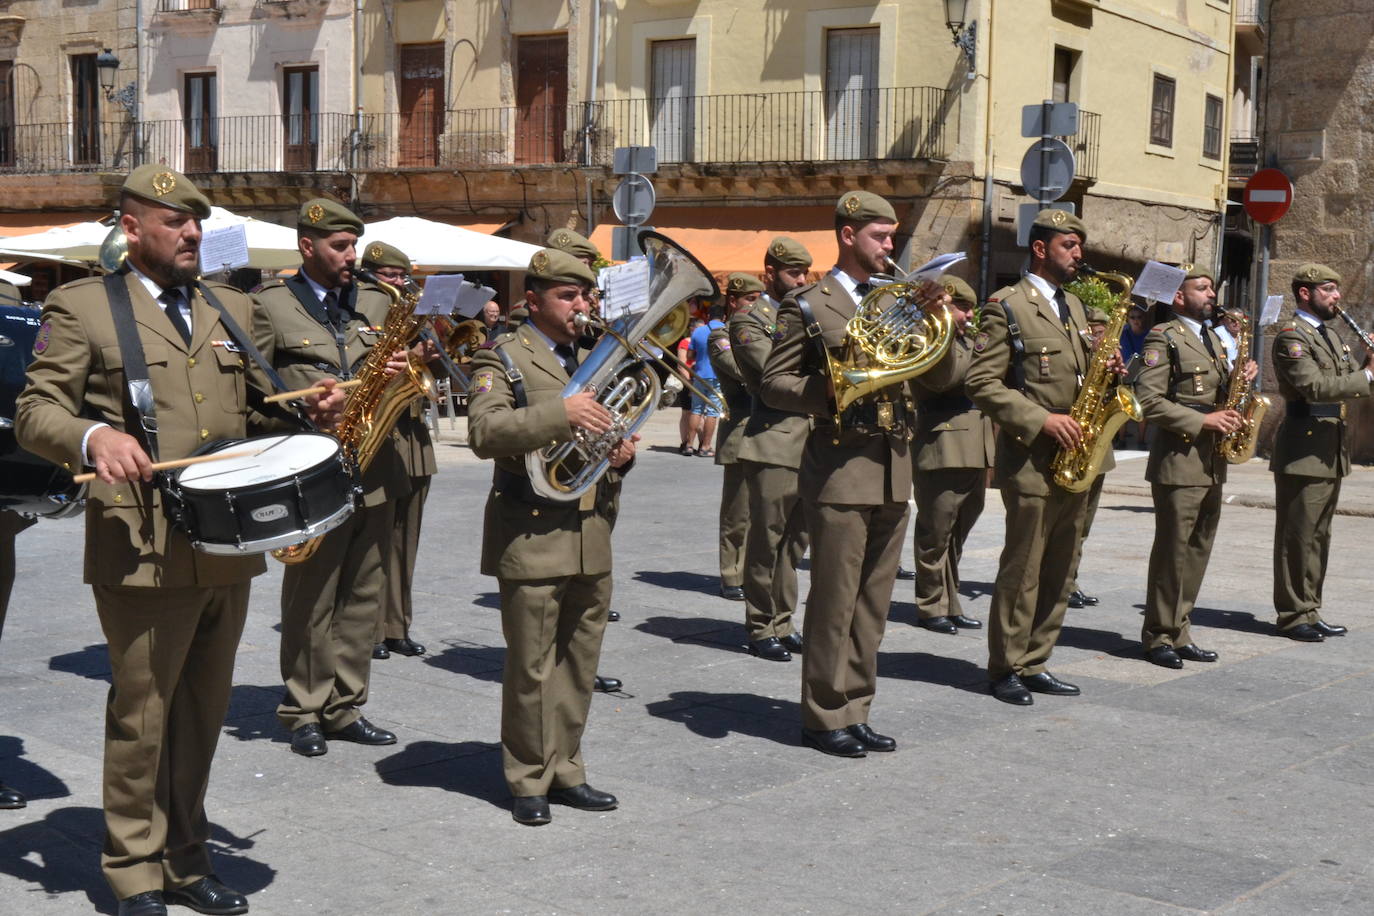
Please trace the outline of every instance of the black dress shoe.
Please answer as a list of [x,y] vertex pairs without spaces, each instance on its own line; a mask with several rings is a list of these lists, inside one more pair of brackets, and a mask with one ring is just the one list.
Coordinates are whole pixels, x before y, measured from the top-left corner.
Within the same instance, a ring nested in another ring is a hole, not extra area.
[[865,757],[867,752],[864,744],[846,729],[818,730],[803,728],[802,733],[804,743],[827,754],[852,758]]
[[26,807],[26,798],[22,793],[15,789],[6,786],[0,781],[0,809],[18,809]]
[[860,723],[846,727],[846,731],[855,738],[868,750],[879,752],[888,752],[895,751],[896,747],[895,739],[874,732],[867,723]]
[[390,731],[376,727],[362,716],[349,725],[339,730],[325,733],[325,737],[330,740],[342,740],[367,745],[378,746],[396,744],[397,736]]
[[375,660],[384,660],[389,659],[391,654],[387,647],[384,643],[376,643],[372,651],[372,658]]
[[1067,599],[1067,607],[1073,609],[1080,609],[1085,607],[1085,597],[1080,591],[1073,591],[1068,594]]
[[214,875],[204,877],[189,886],[164,892],[165,901],[170,904],[185,906],[200,913],[216,916],[233,916],[247,913],[249,909],[248,901],[245,896],[225,886]]
[[917,618],[917,625],[922,628],[942,634],[953,635],[958,632],[958,626],[947,616],[937,616],[928,618]]
[[737,601],[744,601],[744,596],[743,588],[740,586],[726,586],[722,585],[720,592],[722,597],[728,600]]
[[1003,702],[1015,705],[1028,706],[1033,704],[1033,698],[1019,677],[1013,673],[990,683],[990,689],[995,698]]
[[1145,650],[1145,656],[1150,663],[1162,667],[1174,669],[1183,669],[1183,661],[1180,655],[1172,646],[1163,645]]
[[118,906],[118,916],[167,916],[167,911],[161,891],[154,890],[141,893],[120,900]]
[[415,642],[407,637],[393,639],[389,638],[385,640],[385,647],[391,652],[410,657],[423,655],[426,651],[424,645]]
[[1216,662],[1219,657],[1217,652],[1204,649],[1193,643],[1181,646],[1177,646],[1174,650],[1178,657],[1184,660],[1196,662]]
[[1344,636],[1348,632],[1348,628],[1344,626],[1330,624],[1319,619],[1311,626],[1325,637],[1331,637]]
[[1084,607],[1091,607],[1098,606],[1100,602],[1099,598],[1094,596],[1088,595],[1080,590],[1076,592]]
[[323,755],[327,753],[327,744],[321,728],[318,724],[311,723],[297,728],[292,732],[290,744],[293,752],[300,755],[310,757]]
[[620,612],[613,610],[608,610],[607,617],[608,622],[617,622],[621,620],[621,616]]
[[948,619],[957,627],[963,629],[981,629],[983,625],[982,621],[961,614],[957,615],[951,615]]
[[612,677],[604,677],[597,674],[594,678],[594,690],[598,692],[612,692],[620,690],[623,685],[622,680]]
[[780,641],[784,647],[793,653],[800,653],[803,648],[803,639],[800,633],[794,632],[782,637]]
[[515,821],[522,824],[533,826],[545,825],[551,822],[551,815],[547,796],[530,796],[528,797],[514,797],[512,803],[512,816]]
[[913,580],[917,577],[915,571],[909,570],[899,566],[896,576],[897,580],[903,580],[908,581]]
[[771,636],[759,640],[751,641],[748,646],[748,654],[767,660],[779,662],[788,662],[793,657],[778,637]]
[[565,788],[551,788],[548,797],[549,801],[583,810],[594,811],[604,811],[613,810],[618,807],[618,800],[614,795],[594,789],[584,782],[577,786]]
[[1059,680],[1046,670],[1038,674],[1020,676],[1022,684],[1028,689],[1034,692],[1062,696],[1078,696],[1081,692],[1079,687]]
[[1308,642],[1321,642],[1325,640],[1325,636],[1315,626],[1307,624],[1299,624],[1286,630],[1280,631],[1280,635],[1299,641]]

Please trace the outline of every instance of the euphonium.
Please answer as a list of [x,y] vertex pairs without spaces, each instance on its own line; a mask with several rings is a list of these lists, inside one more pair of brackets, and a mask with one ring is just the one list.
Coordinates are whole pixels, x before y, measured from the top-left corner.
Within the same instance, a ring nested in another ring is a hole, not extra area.
[[1252,344],[1252,327],[1249,317],[1240,317],[1240,331],[1237,341],[1237,356],[1229,378],[1225,409],[1234,410],[1241,415],[1241,426],[1235,431],[1220,438],[1217,443],[1217,453],[1229,463],[1236,464],[1247,462],[1254,455],[1262,419],[1271,404],[1270,399],[1255,390],[1250,380],[1245,378],[1245,368],[1250,359]]
[[[428,368],[411,354],[407,354],[407,369],[393,376],[386,375],[387,364],[396,351],[408,348],[416,337],[424,318],[414,313],[421,293],[419,287],[410,279],[402,290],[380,280],[366,270],[359,269],[354,272],[359,278],[376,283],[391,299],[382,335],[369,351],[356,377],[361,383],[350,392],[342,417],[331,433],[336,437],[358,476],[362,475],[404,410],[419,396],[434,398],[435,382]],[[322,541],[322,534],[301,544],[272,551],[273,556],[287,564],[300,563],[312,556]]]
[[[690,322],[689,299],[699,296],[718,296],[719,288],[704,267],[685,250],[657,232],[643,232],[638,241],[649,261],[649,307],[622,332],[601,318],[587,318],[584,324],[601,328],[605,333],[578,367],[561,394],[564,399],[589,390],[612,415],[611,429],[599,435],[574,427],[572,440],[526,453],[526,469],[533,491],[549,500],[572,502],[591,489],[609,468],[611,451],[624,439],[634,434],[661,403],[661,385],[653,364],[666,365],[654,350],[667,350],[685,334]],[[710,397],[693,388],[703,399]]]
[[943,307],[928,312],[919,302],[917,285],[901,278],[873,275],[870,280],[883,281],[863,297],[846,326],[846,335],[841,356],[837,358],[827,353],[828,371],[833,384],[838,414],[863,397],[883,388],[915,378],[935,365],[946,353],[953,338],[954,321],[948,309]]
[[1081,444],[1075,449],[1060,449],[1051,464],[1054,483],[1069,492],[1083,492],[1092,485],[1115,435],[1127,419],[1141,420],[1142,412],[1133,390],[1119,383],[1119,378],[1107,365],[1119,347],[1120,337],[1131,307],[1132,278],[1124,274],[1099,272],[1080,262],[1079,273],[1094,276],[1120,287],[1106,330],[1094,349],[1089,367],[1069,415],[1080,427],[1082,434]]

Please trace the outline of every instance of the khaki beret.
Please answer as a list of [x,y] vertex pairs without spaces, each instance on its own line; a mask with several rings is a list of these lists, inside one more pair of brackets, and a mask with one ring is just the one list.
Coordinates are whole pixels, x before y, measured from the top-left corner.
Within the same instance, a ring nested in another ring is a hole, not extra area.
[[1211,280],[1215,285],[1215,279],[1209,269],[1202,265],[1184,264],[1180,267],[1186,271],[1185,280],[1205,278]]
[[1082,241],[1086,242],[1088,236],[1085,224],[1076,216],[1065,210],[1047,209],[1039,212],[1032,224],[1033,227],[1052,230],[1061,233],[1077,233]]
[[977,302],[976,295],[972,288],[965,281],[958,277],[949,275],[941,276],[940,282],[952,299],[976,306]]
[[754,275],[743,272],[732,272],[728,277],[725,290],[728,295],[739,296],[757,292],[762,293],[765,288],[762,282]]
[[799,242],[789,237],[779,236],[770,243],[768,250],[768,256],[775,261],[789,267],[809,268],[813,264],[813,259],[808,250]]
[[400,268],[409,272],[412,266],[411,262],[407,255],[398,248],[383,242],[370,242],[363,253],[361,264],[366,269],[384,268],[389,267]]
[[1293,279],[1297,283],[1318,285],[1328,282],[1341,283],[1341,275],[1330,267],[1317,263],[1308,263],[1301,266],[1295,274]]
[[303,203],[298,213],[297,228],[326,233],[346,230],[360,236],[364,229],[362,220],[342,203],[328,198],[316,198]]
[[544,248],[535,253],[531,258],[527,270],[527,277],[553,283],[595,286],[596,277],[592,270],[582,261],[568,252],[554,248]]
[[589,258],[596,261],[600,256],[600,251],[584,236],[567,228],[561,228],[553,231],[547,238],[547,247],[567,252],[579,258]]
[[841,218],[856,222],[865,223],[878,220],[897,222],[897,216],[891,204],[880,196],[868,191],[851,191],[841,196],[836,206],[836,215]]
[[131,172],[122,186],[120,191],[149,202],[176,210],[191,213],[201,219],[209,218],[211,207],[209,199],[182,173],[160,164],[150,163],[139,167]]

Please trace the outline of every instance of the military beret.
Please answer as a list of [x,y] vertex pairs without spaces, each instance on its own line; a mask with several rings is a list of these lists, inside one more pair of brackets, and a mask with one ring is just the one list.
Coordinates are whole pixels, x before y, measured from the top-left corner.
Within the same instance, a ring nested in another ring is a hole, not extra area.
[[1088,236],[1085,224],[1079,218],[1065,210],[1047,209],[1039,212],[1032,224],[1033,227],[1052,230],[1061,233],[1075,233],[1079,235],[1081,240],[1086,242]]
[[130,173],[121,188],[121,192],[164,207],[190,213],[201,219],[209,218],[211,207],[209,199],[182,173],[160,164],[150,163],[137,168]]
[[868,191],[853,191],[845,193],[838,201],[836,207],[836,216],[851,221],[865,223],[878,220],[897,222],[897,216],[891,204],[880,196]]
[[327,233],[339,231],[348,231],[358,235],[363,234],[364,226],[360,218],[340,202],[327,198],[316,198],[303,203],[298,213],[297,228]]
[[547,238],[547,247],[564,251],[580,258],[589,258],[596,261],[600,256],[600,251],[584,236],[567,228],[561,228],[553,231]]
[[728,275],[726,290],[727,295],[739,296],[757,292],[763,292],[765,288],[762,282],[754,275],[743,272],[734,272]]
[[1341,275],[1328,266],[1317,263],[1308,263],[1300,266],[1293,278],[1295,282],[1316,285],[1328,282],[1341,283]]
[[1210,280],[1215,284],[1215,279],[1209,269],[1202,265],[1184,264],[1180,266],[1186,271],[1185,280],[1205,278]]
[[410,259],[405,253],[393,246],[383,242],[370,242],[363,253],[361,264],[366,269],[384,268],[389,267],[400,268],[409,272],[412,266]]
[[527,270],[527,277],[553,283],[568,283],[589,286],[596,285],[596,277],[592,270],[582,261],[568,252],[553,248],[544,248],[535,253],[531,258]]
[[768,256],[775,261],[789,267],[809,268],[813,264],[813,259],[809,252],[800,242],[785,236],[779,236],[770,243],[768,250]]
[[941,276],[939,281],[952,299],[973,305],[977,305],[977,298],[973,290],[965,281],[958,277],[950,275]]

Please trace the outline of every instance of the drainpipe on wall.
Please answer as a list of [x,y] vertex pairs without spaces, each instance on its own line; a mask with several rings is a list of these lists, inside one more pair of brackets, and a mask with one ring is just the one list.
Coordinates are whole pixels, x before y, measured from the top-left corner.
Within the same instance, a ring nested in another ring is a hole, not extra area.
[[362,73],[363,61],[361,23],[363,0],[354,0],[352,16],[353,42],[351,76],[354,111],[353,135],[351,139],[349,155],[350,198],[355,209],[359,198],[358,165],[358,156],[363,137],[362,128]]
[[995,0],[988,0],[985,52],[988,63],[988,70],[986,86],[985,123],[985,152],[982,219],[982,245],[978,295],[980,302],[985,300],[990,293],[989,284],[993,219],[992,196],[994,191],[993,170],[993,94],[992,90],[994,29],[993,18]]
[[135,0],[135,90],[133,96],[133,104],[130,112],[133,124],[133,166],[137,167],[141,162],[143,149],[141,117],[142,111],[142,94],[144,90],[143,73],[143,0]]
[[[600,0],[591,0],[592,18],[590,44],[589,88],[584,119],[584,163],[587,168],[592,167],[594,111],[598,95],[600,61],[599,56],[600,34]],[[586,234],[589,239],[596,226],[593,203],[594,180],[589,175],[586,179]]]

